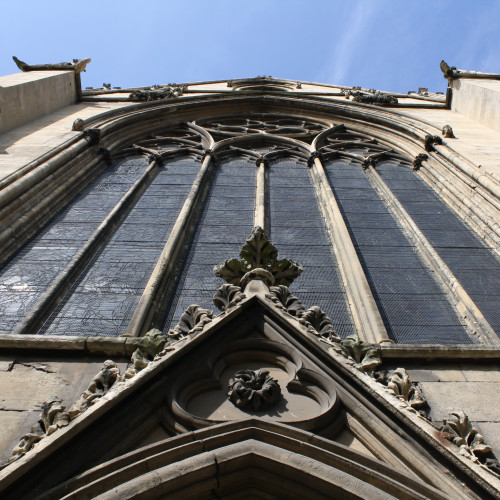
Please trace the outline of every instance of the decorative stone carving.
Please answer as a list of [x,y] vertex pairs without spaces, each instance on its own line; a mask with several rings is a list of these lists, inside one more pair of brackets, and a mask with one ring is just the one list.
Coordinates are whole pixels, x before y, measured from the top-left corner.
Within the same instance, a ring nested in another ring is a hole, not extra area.
[[366,94],[362,92],[357,91],[355,92],[350,92],[353,97],[352,101],[356,102],[381,106],[398,104],[397,98],[391,95],[382,94],[381,92],[375,90],[373,94]]
[[173,343],[181,339],[190,334],[197,332],[202,331],[206,324],[212,321],[213,313],[212,311],[202,308],[195,304],[191,304],[181,316],[177,325],[168,332],[168,342]]
[[106,164],[111,165],[112,163],[112,154],[110,149],[104,147],[100,147],[99,149],[99,153],[103,156],[103,158],[106,163]]
[[24,72],[33,71],[47,71],[62,70],[67,71],[72,70],[76,73],[80,73],[85,70],[86,65],[92,60],[90,58],[84,59],[75,59],[71,62],[65,62],[53,64],[46,64],[30,65],[18,59],[17,57],[13,56],[14,61],[20,70]]
[[429,152],[435,150],[434,145],[438,144],[442,144],[442,139],[440,136],[436,135],[432,135],[428,134],[429,135],[426,135],[424,140],[425,144],[425,150]]
[[83,131],[84,129],[84,120],[80,118],[78,118],[74,120],[72,127],[72,131]]
[[375,167],[375,160],[373,157],[369,156],[367,157],[365,157],[362,162],[362,166],[363,170],[367,170],[370,166]]
[[182,95],[186,88],[187,87],[181,86],[168,87],[153,88],[146,90],[136,90],[131,92],[129,96],[129,100],[136,101],[150,101],[168,98],[173,98],[178,97]]
[[456,412],[450,413],[451,418],[443,420],[443,424],[439,429],[442,436],[460,448],[459,453],[475,462],[481,463],[496,473],[500,473],[500,466],[498,461],[492,452],[491,447],[486,444],[483,437],[472,424],[466,414],[461,410]]
[[388,372],[378,372],[376,375],[376,380],[386,386],[396,397],[409,404],[409,406],[417,411],[424,418],[429,419],[429,406],[418,385],[411,381],[405,369],[403,368],[396,368],[398,369]]
[[217,291],[214,295],[213,298],[214,305],[221,311],[226,312],[231,308],[235,306],[242,300],[245,298],[245,294],[242,293],[241,287],[235,285],[227,284],[223,284]]
[[66,426],[69,424],[70,418],[69,413],[64,411],[65,410],[65,406],[61,404],[61,401],[52,401],[42,403],[42,412],[38,421],[42,427],[46,435],[50,435],[58,429]]
[[22,437],[18,445],[14,448],[8,462],[13,462],[32,449],[34,445],[44,437],[50,435],[58,429],[68,425],[70,418],[68,413],[64,411],[66,406],[61,405],[61,401],[42,402],[42,411],[36,424],[32,426],[31,431]]
[[355,367],[361,371],[369,374],[373,373],[374,369],[382,363],[380,355],[380,348],[372,344],[368,344],[361,340],[357,334],[353,334],[340,341],[338,351],[354,364]]
[[94,145],[99,143],[100,142],[101,134],[101,130],[96,128],[90,128],[83,131],[84,140],[85,139],[90,145]]
[[100,398],[108,392],[108,391],[120,377],[120,371],[115,362],[111,360],[105,361],[101,370],[92,380],[87,390],[83,392],[78,401],[70,408],[69,413],[70,418],[72,419],[83,412]]
[[458,70],[457,69],[457,68],[453,66],[451,68],[443,59],[440,64],[440,68],[445,78],[449,78],[454,76],[454,71]]
[[[240,254],[241,260],[235,259],[230,259],[214,267],[214,274],[229,283],[235,285],[242,284],[242,278],[251,271],[263,270],[271,274],[272,280],[276,285],[289,285],[300,275],[303,269],[301,265],[289,259],[282,259],[278,260],[278,251],[261,227],[256,226],[242,248]],[[252,275],[252,279],[262,279],[267,282],[269,277],[267,273],[258,273]]]
[[453,130],[451,126],[449,125],[444,125],[442,129],[442,135],[446,138],[456,138],[453,132]]
[[264,370],[239,370],[229,382],[228,399],[236,406],[241,409],[257,411],[270,409],[281,397],[281,389],[277,381],[270,376],[268,371]]
[[418,171],[421,167],[422,166],[422,162],[427,160],[428,159],[428,155],[424,153],[419,153],[414,159],[412,163],[413,169],[414,171]]
[[315,159],[320,159],[321,161],[322,157],[321,152],[317,151],[313,151],[307,161],[307,164],[309,168],[312,168]]
[[314,335],[322,337],[330,341],[337,342],[341,341],[333,326],[332,320],[317,306],[313,306],[303,313],[298,321],[307,327],[308,331]]
[[295,296],[291,292],[288,287],[282,285],[270,287],[269,292],[266,297],[273,301],[273,302],[278,308],[282,309],[292,316],[297,317],[301,317],[305,309],[305,308],[301,301]]
[[155,357],[159,353],[163,350],[168,341],[168,337],[161,331],[157,329],[152,329],[139,339],[138,348],[132,353],[131,360],[133,365],[126,370],[125,375],[126,379],[131,378],[146,367]]

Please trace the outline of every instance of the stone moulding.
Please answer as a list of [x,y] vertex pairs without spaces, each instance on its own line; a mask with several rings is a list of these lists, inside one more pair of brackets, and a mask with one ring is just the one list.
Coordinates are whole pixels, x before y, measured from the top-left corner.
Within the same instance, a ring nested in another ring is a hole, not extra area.
[[237,407],[244,410],[248,409],[256,411],[270,409],[281,397],[281,390],[277,381],[271,377],[267,370],[240,370],[230,379],[229,384],[228,399]]

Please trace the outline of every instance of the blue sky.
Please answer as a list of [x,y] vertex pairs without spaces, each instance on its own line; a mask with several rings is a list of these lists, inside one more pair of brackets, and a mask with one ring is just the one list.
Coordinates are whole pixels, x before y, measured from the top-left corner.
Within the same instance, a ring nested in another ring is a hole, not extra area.
[[262,75],[404,92],[422,87],[435,91],[445,91],[446,83],[439,68],[441,59],[460,68],[500,73],[500,0],[281,0],[151,0],[142,2],[135,0],[80,2],[52,0],[13,1],[3,0],[0,35],[0,76],[18,71],[10,57],[14,55],[30,64],[68,61],[74,58],[91,57],[92,61],[83,75],[83,86],[100,86],[104,82],[123,87],[217,79],[250,77]]

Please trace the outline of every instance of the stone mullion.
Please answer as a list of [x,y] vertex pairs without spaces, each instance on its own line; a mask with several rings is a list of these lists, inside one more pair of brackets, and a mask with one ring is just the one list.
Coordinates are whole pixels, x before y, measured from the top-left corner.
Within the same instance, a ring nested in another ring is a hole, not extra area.
[[164,314],[165,300],[171,292],[175,281],[176,271],[179,267],[187,246],[197,226],[196,222],[199,218],[205,196],[210,186],[215,163],[212,152],[208,150],[201,167],[179,214],[173,228],[140,299],[125,333],[126,336],[141,336],[153,327],[159,327]]
[[74,284],[94,256],[107,244],[115,229],[126,217],[131,206],[142,194],[158,168],[159,162],[153,160],[133,185],[119,201],[104,220],[80,249],[65,268],[53,281],[31,310],[13,332],[15,334],[35,334],[52,313],[57,305]]
[[382,197],[397,220],[418,250],[420,255],[428,265],[438,279],[439,283],[456,309],[457,313],[469,330],[477,334],[481,342],[487,344],[500,344],[500,339],[484,317],[480,310],[443,260],[439,255],[411,217],[373,166],[369,166],[366,171],[368,177],[372,184]]
[[342,279],[351,308],[354,321],[360,337],[365,341],[371,343],[393,342],[389,337],[350,236],[349,232],[338,204],[327,178],[321,160],[317,157],[313,157],[314,161],[310,162],[313,181],[327,227],[329,236],[334,249]]
[[259,226],[267,232],[269,230],[268,215],[266,208],[268,195],[267,168],[268,164],[266,160],[260,159],[257,162],[256,198],[255,200],[254,223],[254,227]]

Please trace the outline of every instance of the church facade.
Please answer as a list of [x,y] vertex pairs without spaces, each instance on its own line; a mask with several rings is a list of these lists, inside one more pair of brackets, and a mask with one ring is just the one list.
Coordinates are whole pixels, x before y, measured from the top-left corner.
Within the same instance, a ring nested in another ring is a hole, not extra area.
[[500,498],[500,312],[500,140],[500,76],[462,70],[440,64],[449,86],[445,95],[423,89],[403,94],[266,77],[128,88],[82,89],[80,75],[89,61],[32,66],[15,59],[22,73],[0,78],[0,230],[0,419],[2,423],[0,489],[4,498],[180,497],[199,498]]

